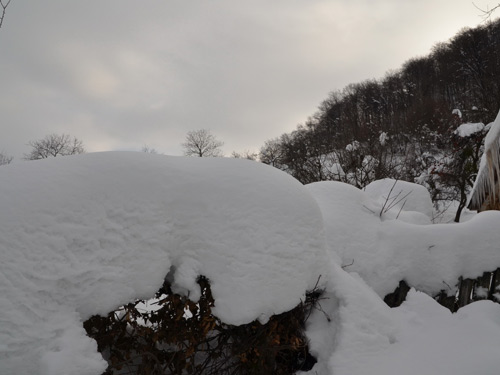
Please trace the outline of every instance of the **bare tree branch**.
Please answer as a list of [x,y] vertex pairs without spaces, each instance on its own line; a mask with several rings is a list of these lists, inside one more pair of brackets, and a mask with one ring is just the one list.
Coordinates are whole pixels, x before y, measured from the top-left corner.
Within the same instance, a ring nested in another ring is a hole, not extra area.
[[12,0],[6,0],[8,1],[2,0],[0,0],[1,11],[0,20],[0,28],[1,28],[6,12],[6,8],[7,8],[11,1]]
[[494,11],[500,8],[500,3],[496,5],[491,8],[487,7],[486,9],[483,9],[478,6],[474,3],[473,4],[475,8],[482,12],[482,16],[484,20],[486,20],[490,18]]

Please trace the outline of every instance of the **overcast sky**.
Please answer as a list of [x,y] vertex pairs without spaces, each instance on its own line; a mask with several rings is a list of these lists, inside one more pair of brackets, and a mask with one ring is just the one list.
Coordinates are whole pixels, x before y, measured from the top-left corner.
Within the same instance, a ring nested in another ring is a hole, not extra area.
[[447,40],[462,28],[476,26],[483,21],[474,5],[481,7],[493,6],[498,1],[472,0],[245,0],[141,0],[79,1],[57,0],[12,0],[0,32],[0,150],[18,160],[29,150],[27,143],[51,133],[66,133],[81,139],[89,152],[113,150],[140,150],[145,144],[167,154],[182,155],[181,145],[188,130],[208,128],[225,143],[224,152],[258,151],[265,141],[291,131],[300,123],[304,123],[330,91],[370,78],[382,78],[387,71],[397,69],[410,58],[427,54],[435,43]]

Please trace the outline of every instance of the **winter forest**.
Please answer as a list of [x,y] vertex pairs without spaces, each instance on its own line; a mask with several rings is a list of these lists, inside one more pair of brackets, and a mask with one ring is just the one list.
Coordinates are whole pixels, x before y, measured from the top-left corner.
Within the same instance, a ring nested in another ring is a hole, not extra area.
[[[381,80],[373,80],[352,84],[341,90],[332,92],[313,115],[293,132],[268,141],[260,151],[260,160],[287,172],[305,184],[318,181],[333,180],[345,182],[361,188],[375,180],[389,178],[415,182],[427,187],[435,204],[452,201],[460,202],[455,220],[459,221],[460,213],[466,202],[468,189],[472,187],[479,163],[482,143],[487,131],[484,127],[495,119],[500,101],[500,20],[471,29],[463,30],[449,41],[435,45],[430,55],[411,59],[398,71],[390,72]],[[463,124],[477,124],[463,127],[458,128]]]
[[498,178],[500,168],[500,19],[458,32],[451,40],[435,45],[430,55],[408,60],[399,70],[388,72],[383,79],[354,83],[331,93],[307,120],[293,131],[265,142],[259,153],[223,157],[220,142],[207,130],[189,132],[184,145],[187,156],[165,156],[145,147],[141,152],[120,151],[85,153],[83,142],[68,135],[53,135],[31,143],[27,161],[14,163],[9,155],[0,156],[0,375],[48,375],[207,374],[414,375],[498,375],[500,365],[500,223]]

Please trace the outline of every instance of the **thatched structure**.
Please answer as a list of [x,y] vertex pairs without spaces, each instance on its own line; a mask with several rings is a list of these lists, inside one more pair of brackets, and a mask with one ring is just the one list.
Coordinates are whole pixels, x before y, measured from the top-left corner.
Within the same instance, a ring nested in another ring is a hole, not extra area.
[[495,120],[492,124],[485,139],[485,148],[482,157],[479,170],[475,182],[473,189],[469,198],[468,208],[479,212],[487,210],[500,210],[500,186],[499,182],[500,170],[500,111]]

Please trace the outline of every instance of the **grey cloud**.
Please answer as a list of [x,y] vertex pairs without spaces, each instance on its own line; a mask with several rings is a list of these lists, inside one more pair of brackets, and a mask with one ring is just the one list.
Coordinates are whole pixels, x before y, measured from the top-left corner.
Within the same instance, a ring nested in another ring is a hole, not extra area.
[[187,130],[207,128],[226,142],[225,151],[257,150],[266,140],[292,130],[311,115],[330,91],[367,78],[380,78],[387,70],[397,68],[405,59],[428,52],[434,42],[451,36],[467,23],[472,26],[479,22],[472,5],[446,0],[438,3],[429,0],[403,1],[398,0],[308,1],[289,0],[240,2],[225,0],[207,1],[96,1],[74,2],[55,0],[25,2],[13,0],[0,34],[0,103],[2,142],[0,149],[18,158],[26,151],[26,142],[52,132],[64,132],[80,137],[90,151],[113,149],[139,149],[146,143],[163,152],[181,154],[180,144]]

